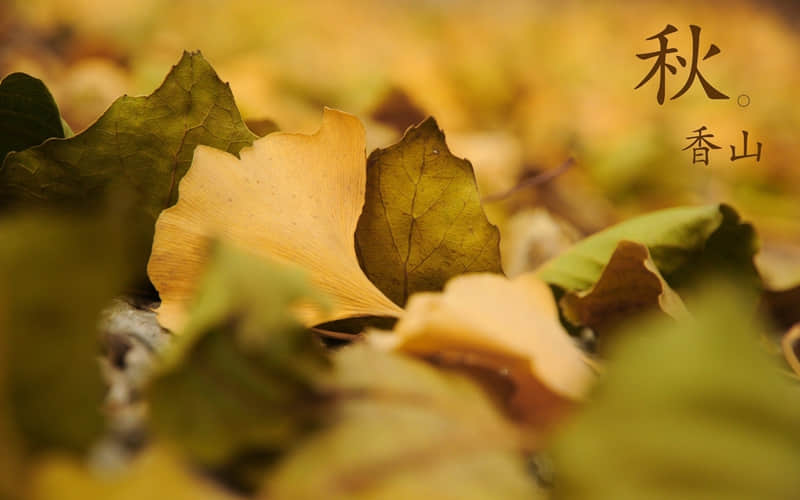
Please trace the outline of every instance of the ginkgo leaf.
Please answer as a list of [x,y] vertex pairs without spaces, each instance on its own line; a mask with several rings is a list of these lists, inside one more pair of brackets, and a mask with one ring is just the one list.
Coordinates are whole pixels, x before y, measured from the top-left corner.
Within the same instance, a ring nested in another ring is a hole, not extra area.
[[608,355],[607,370],[588,403],[564,425],[554,441],[552,451],[555,473],[554,498],[567,500],[780,499],[797,498],[800,466],[800,387],[782,373],[774,358],[766,354],[757,339],[763,326],[748,313],[750,297],[740,297],[733,289],[717,287],[694,299],[699,306],[691,320],[676,322],[663,316],[634,321],[623,327]]
[[444,135],[432,117],[415,127],[409,128],[400,142],[387,148],[374,151],[368,158],[366,199],[356,232],[356,242],[359,259],[366,274],[386,295],[399,305],[404,305],[411,293],[441,290],[450,278],[466,272],[491,272],[502,273],[499,249],[499,232],[488,220],[483,211],[473,170],[469,161],[453,156],[447,147]]
[[233,500],[240,498],[223,490],[179,461],[175,453],[158,444],[150,447],[137,456],[127,468],[119,471],[94,471],[80,463],[62,456],[47,457],[33,467],[30,476],[30,482],[26,487],[31,494],[26,498],[33,500],[129,500],[151,499],[190,500]]
[[0,204],[5,205],[72,205],[90,203],[114,186],[125,186],[138,197],[136,211],[126,223],[127,232],[137,235],[135,262],[144,278],[145,267],[152,240],[154,222],[160,211],[176,202],[178,182],[189,167],[195,146],[201,144],[236,153],[255,138],[241,119],[229,87],[221,81],[200,53],[186,53],[167,76],[164,82],[152,95],[145,97],[120,97],[98,121],[80,134],[65,140],[50,140],[36,147],[8,155],[0,170]]
[[162,299],[158,314],[160,324],[176,332],[184,323],[187,307],[207,260],[207,244],[210,238],[218,237],[250,253],[297,265],[308,270],[312,286],[332,299],[332,307],[326,312],[308,308],[303,320],[309,324],[357,316],[397,316],[401,310],[376,288],[362,272],[354,249],[354,232],[363,203],[366,176],[364,165],[365,131],[357,117],[326,108],[319,131],[312,135],[274,133],[254,142],[253,147],[241,150],[241,159],[217,149],[198,147],[191,167],[181,182],[178,204],[162,213],[158,220],[148,272]]
[[336,411],[331,414],[328,427],[310,436],[280,463],[268,477],[260,498],[264,500],[314,500],[318,499],[339,500],[439,499],[445,500],[536,499],[544,496],[526,469],[522,452],[524,444],[515,428],[496,411],[484,392],[463,376],[444,372],[419,361],[401,355],[377,351],[362,345],[352,345],[334,354],[334,373],[325,381],[332,393],[338,395]]
[[562,313],[566,319],[575,325],[588,326],[600,335],[600,339],[621,321],[631,316],[657,307],[672,317],[679,318],[688,314],[681,299],[664,280],[653,262],[647,247],[641,244],[623,240],[617,246],[597,281],[590,289],[580,292],[567,292],[559,301]]
[[42,81],[23,73],[14,73],[4,78],[0,84],[0,165],[9,151],[20,151],[39,144],[52,137],[63,138],[68,129],[61,119],[58,108],[52,96]]
[[582,240],[561,254],[545,263],[537,269],[538,276],[550,284],[567,291],[581,291],[590,288],[598,279],[620,241],[627,240],[646,245],[656,267],[670,285],[677,289],[689,284],[711,271],[744,277],[751,283],[759,282],[753,259],[757,246],[754,228],[749,224],[741,221],[737,213],[729,206],[723,204],[694,207],[680,207],[663,210],[631,219]]
[[318,394],[315,383],[327,373],[329,365],[322,347],[291,313],[291,305],[302,300],[318,300],[309,287],[304,275],[296,269],[282,267],[258,257],[248,255],[222,244],[215,244],[208,272],[204,276],[185,329],[166,353],[147,392],[154,427],[161,436],[178,444],[183,452],[205,465],[218,466],[233,460],[239,454],[256,450],[278,451],[288,446],[317,422],[325,400]]
[[546,425],[557,419],[588,391],[595,377],[591,363],[559,323],[557,308],[549,287],[531,273],[521,275],[512,281],[498,275],[483,273],[460,276],[449,281],[442,293],[421,293],[413,295],[409,301],[406,312],[396,325],[392,333],[375,333],[369,337],[376,345],[428,358],[444,364],[485,370],[502,378],[512,385],[509,404],[513,415],[537,425]]

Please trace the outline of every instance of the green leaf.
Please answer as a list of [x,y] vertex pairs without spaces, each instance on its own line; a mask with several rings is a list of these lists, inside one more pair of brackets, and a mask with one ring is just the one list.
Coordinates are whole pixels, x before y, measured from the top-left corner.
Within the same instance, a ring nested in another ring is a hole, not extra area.
[[315,386],[315,380],[327,371],[328,363],[322,348],[290,312],[290,307],[302,300],[318,300],[308,287],[304,274],[297,269],[283,267],[219,244],[213,248],[211,265],[204,276],[187,324],[166,356],[148,392],[153,424],[160,434],[175,441],[187,454],[202,463],[212,466],[224,465],[242,453],[259,450],[280,451],[316,424],[326,402]]
[[605,343],[605,336],[614,330],[618,323],[635,315],[654,308],[658,308],[670,316],[680,318],[687,314],[681,299],[664,280],[652,260],[648,250],[644,245],[623,240],[617,246],[597,281],[590,289],[579,292],[566,292],[559,302],[564,317],[574,325],[591,327],[599,336],[598,340]]
[[662,317],[628,325],[610,353],[605,376],[589,404],[564,428],[554,445],[556,499],[582,500],[595,499],[635,500],[684,499],[774,499],[795,498],[800,487],[800,425],[800,387],[779,371],[779,367],[764,351],[757,338],[763,327],[746,314],[746,300],[718,287],[698,299],[697,319],[677,324]]
[[21,151],[39,144],[52,137],[63,138],[69,128],[60,116],[58,108],[52,96],[42,81],[23,73],[14,73],[9,75],[0,82],[0,164],[10,151]]
[[125,225],[136,238],[138,255],[134,258],[144,281],[155,221],[161,210],[175,203],[178,183],[189,167],[195,146],[202,144],[236,153],[255,138],[242,121],[228,86],[222,82],[200,53],[186,53],[158,89],[148,97],[122,97],[113,104],[96,123],[78,135],[66,140],[50,141],[22,152],[9,154],[0,170],[0,203],[7,206],[19,204],[72,205],[95,201],[99,195],[120,184],[124,185],[137,194],[137,212]]
[[104,427],[102,407],[105,391],[97,358],[98,336],[97,323],[100,311],[124,286],[130,274],[124,258],[120,222],[116,217],[101,221],[78,217],[31,215],[0,221],[0,338],[6,352],[6,359],[0,370],[12,423],[29,451],[63,450],[82,453],[92,444]]
[[332,392],[338,395],[337,411],[327,419],[331,424],[327,429],[311,436],[280,464],[266,483],[260,498],[306,500],[325,498],[331,500],[401,499],[422,498],[471,500],[486,499],[535,499],[541,497],[532,475],[527,473],[518,437],[508,422],[503,419],[481,390],[465,377],[440,371],[423,362],[397,355],[375,351],[363,345],[354,345],[338,351],[334,356],[335,369],[329,380]]
[[417,126],[410,128],[400,142],[388,148],[375,150],[368,158],[365,206],[356,230],[356,247],[362,268],[375,285],[397,304],[404,305],[408,297],[415,292],[441,290],[450,277],[467,272],[501,272],[498,229],[490,224],[483,211],[472,167],[469,161],[453,156],[447,148],[444,135],[432,117]]
[[579,291],[588,289],[597,281],[619,242],[625,240],[640,243],[647,247],[654,263],[669,284],[674,288],[688,286],[710,272],[739,276],[752,283],[758,282],[758,275],[752,259],[757,249],[757,242],[753,228],[750,224],[741,222],[737,213],[729,206],[723,204],[694,207],[682,207],[667,209],[631,219],[582,240],[566,251],[542,265],[537,271],[541,279],[565,291]]

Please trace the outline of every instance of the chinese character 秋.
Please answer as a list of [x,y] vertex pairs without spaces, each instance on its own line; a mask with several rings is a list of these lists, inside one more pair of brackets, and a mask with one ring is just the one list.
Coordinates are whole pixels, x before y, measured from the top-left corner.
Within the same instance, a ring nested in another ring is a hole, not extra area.
[[706,126],[702,126],[698,129],[693,131],[698,135],[685,137],[693,141],[691,144],[685,148],[681,149],[684,151],[690,148],[693,148],[693,163],[702,162],[707,166],[709,160],[708,155],[709,149],[721,149],[721,147],[714,144],[707,140],[715,135],[711,134],[702,134],[707,129]]
[[743,140],[743,149],[744,151],[742,155],[737,156],[733,145],[730,145],[731,151],[731,161],[735,161],[739,159],[750,157],[755,157],[757,162],[759,162],[761,157],[762,146],[762,142],[757,142],[757,152],[752,154],[747,154],[748,144],[748,138],[749,132],[742,130]]
[[[651,79],[659,71],[659,86],[657,94],[657,100],[659,104],[664,104],[665,92],[666,69],[675,76],[677,70],[675,66],[667,62],[667,54],[676,53],[677,49],[668,47],[667,35],[679,31],[672,25],[668,24],[662,31],[646,39],[651,40],[657,39],[659,43],[659,50],[655,52],[636,54],[639,58],[644,60],[657,57],[655,64],[650,71],[634,89],[639,88]],[[712,86],[700,73],[698,64],[700,27],[695,25],[690,25],[692,36],[692,57],[689,75],[685,84],[671,99],[675,99],[687,92],[697,78],[698,78],[707,96],[712,99],[729,99],[729,97]],[[720,53],[720,49],[712,43],[702,60],[705,60]],[[681,67],[686,67],[686,59],[676,54],[676,58]]]

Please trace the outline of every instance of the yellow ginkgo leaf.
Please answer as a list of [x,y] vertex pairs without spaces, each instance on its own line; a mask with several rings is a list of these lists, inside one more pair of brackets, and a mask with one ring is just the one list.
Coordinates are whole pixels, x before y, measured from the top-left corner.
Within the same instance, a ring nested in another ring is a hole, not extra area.
[[307,269],[313,286],[333,298],[333,307],[324,312],[308,307],[299,312],[307,325],[356,316],[397,316],[402,311],[373,285],[360,269],[354,247],[354,234],[364,201],[366,180],[365,131],[358,119],[349,114],[326,108],[319,132],[312,135],[272,133],[239,152],[241,159],[220,150],[198,146],[192,165],[180,184],[178,204],[162,212],[157,222],[148,274],[163,300],[158,312],[159,323],[172,331],[180,330],[185,318],[186,310],[208,259],[208,242],[215,236],[253,254],[268,257]]
[[595,371],[592,363],[568,335],[559,322],[557,308],[548,286],[532,274],[523,274],[513,280],[494,274],[465,274],[452,279],[441,293],[417,293],[410,298],[404,315],[397,323],[392,333],[373,332],[368,339],[377,346],[401,351],[427,358],[439,363],[466,369],[497,389],[499,385],[510,385],[507,404],[514,415],[535,425],[546,425],[558,419],[562,413],[585,395],[595,378]]

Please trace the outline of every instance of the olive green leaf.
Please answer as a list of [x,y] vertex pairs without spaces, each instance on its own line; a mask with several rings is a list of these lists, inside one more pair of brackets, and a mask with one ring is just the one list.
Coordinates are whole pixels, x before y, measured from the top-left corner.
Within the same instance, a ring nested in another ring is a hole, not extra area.
[[61,118],[56,104],[52,96],[42,81],[23,73],[13,73],[4,78],[0,84],[0,164],[10,151],[21,151],[39,144],[52,137],[61,138],[71,134],[71,130]]
[[600,340],[621,321],[631,316],[657,307],[670,316],[680,318],[687,314],[685,307],[681,299],[664,280],[653,262],[647,247],[638,243],[622,240],[618,244],[598,280],[590,289],[579,292],[567,292],[560,300],[562,314],[571,323],[577,326],[588,326],[600,335]]
[[785,376],[758,341],[761,326],[746,312],[748,300],[720,286],[695,299],[699,306],[694,320],[677,323],[662,316],[627,325],[609,355],[605,379],[599,385],[594,397],[554,441],[555,499],[584,500],[595,499],[635,500],[686,499],[795,499],[800,487],[800,425],[800,387]]
[[417,126],[410,128],[400,142],[385,149],[375,150],[367,159],[367,181],[365,205],[356,229],[356,247],[362,269],[377,287],[401,307],[412,293],[422,291],[439,291],[452,276],[468,272],[501,272],[498,229],[486,219],[470,161],[453,156],[447,148],[444,135],[432,117]]
[[297,269],[283,267],[217,243],[211,250],[211,264],[203,279],[186,325],[165,357],[148,391],[153,423],[157,432],[172,440],[197,461],[212,466],[222,465],[236,458],[237,454],[260,449],[270,451],[282,449],[315,424],[325,401],[314,386],[314,379],[327,371],[328,363],[322,348],[289,310],[301,300],[317,300],[308,287],[305,275]]
[[202,144],[236,153],[255,138],[242,121],[229,87],[221,81],[200,53],[186,53],[154,93],[146,97],[120,97],[96,123],[78,135],[65,140],[53,140],[21,152],[10,153],[0,169],[0,205],[28,204],[45,205],[84,204],[116,185],[128,186],[139,197],[136,214],[125,225],[138,239],[136,262],[140,267],[143,279],[156,219],[161,210],[176,202],[178,182],[190,166],[195,146]]
[[100,311],[114,295],[121,291],[130,275],[125,258],[121,222],[114,217],[106,221],[78,217],[31,215],[0,221],[0,323],[0,340],[4,345],[6,359],[0,370],[10,417],[27,450],[33,452],[51,450],[84,452],[103,429],[102,405],[105,389],[97,359],[98,333],[96,323]]
[[337,397],[337,411],[329,417],[330,426],[308,438],[279,465],[265,483],[261,499],[344,499],[348,500],[426,498],[467,500],[490,499],[531,499],[542,498],[533,478],[526,471],[518,437],[512,427],[499,415],[482,390],[462,376],[443,372],[424,363],[400,355],[374,351],[363,345],[353,345],[338,351],[333,357],[335,368],[328,382]]
[[579,291],[588,289],[595,283],[621,240],[629,240],[646,246],[655,265],[667,282],[674,288],[679,289],[712,272],[742,277],[752,283],[758,282],[758,275],[752,260],[758,245],[752,225],[740,221],[738,214],[729,206],[722,204],[693,207],[680,207],[662,210],[631,219],[584,239],[556,257],[544,263],[537,271],[541,279],[565,291]]

